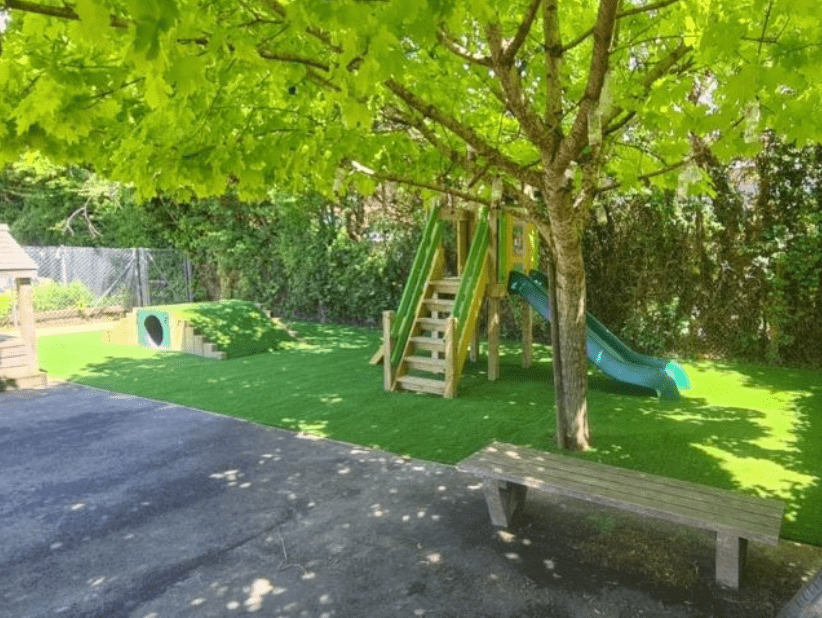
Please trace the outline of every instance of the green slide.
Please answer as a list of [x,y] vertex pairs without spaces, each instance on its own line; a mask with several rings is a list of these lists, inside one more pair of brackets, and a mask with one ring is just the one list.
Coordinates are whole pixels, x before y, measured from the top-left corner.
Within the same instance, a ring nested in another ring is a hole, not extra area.
[[[629,348],[592,315],[587,313],[587,354],[592,363],[604,373],[613,379],[649,388],[655,390],[661,399],[678,400],[680,390],[690,389],[690,381],[681,366],[674,362],[639,354]],[[530,277],[513,270],[509,275],[508,291],[518,294],[531,304],[544,319],[550,320],[550,305],[546,291],[548,283],[544,274],[533,270]]]

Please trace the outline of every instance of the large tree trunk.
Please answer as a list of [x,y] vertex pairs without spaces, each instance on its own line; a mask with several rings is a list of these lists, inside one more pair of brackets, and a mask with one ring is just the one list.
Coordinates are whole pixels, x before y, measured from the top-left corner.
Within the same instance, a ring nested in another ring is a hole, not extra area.
[[582,232],[584,228],[585,214],[575,210],[568,189],[547,189],[545,194],[551,227],[540,226],[543,236],[548,235],[554,261],[557,332],[554,343],[553,357],[559,361],[554,366],[560,375],[561,388],[556,388],[556,412],[563,417],[558,419],[557,426],[564,434],[557,434],[557,442],[560,447],[572,450],[584,450],[590,447],[590,437],[587,412],[586,291],[584,263],[582,249]]

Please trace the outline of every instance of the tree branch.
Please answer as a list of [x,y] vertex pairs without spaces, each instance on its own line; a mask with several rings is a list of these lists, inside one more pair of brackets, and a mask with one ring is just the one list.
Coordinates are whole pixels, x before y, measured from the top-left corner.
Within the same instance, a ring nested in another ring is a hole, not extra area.
[[598,102],[608,69],[609,51],[616,21],[616,16],[619,0],[600,0],[599,8],[596,23],[594,27],[594,43],[586,88],[585,92],[580,102],[576,117],[569,133],[561,142],[554,162],[557,170],[565,170],[572,160],[574,160],[587,142],[588,122],[589,113]]
[[264,59],[289,63],[301,64],[321,70],[325,72],[329,72],[330,68],[328,64],[313,58],[298,55],[291,53],[281,53],[271,52],[258,47],[257,52]]
[[551,134],[546,129],[541,120],[533,111],[524,97],[519,76],[511,63],[506,63],[502,46],[502,36],[500,24],[496,23],[488,26],[486,30],[495,74],[503,89],[506,105],[513,113],[526,136],[542,150],[549,150],[552,146]]
[[306,78],[310,81],[322,87],[332,90],[336,92],[340,92],[343,90],[336,84],[335,84],[328,79],[320,75],[313,70],[309,67],[306,71]]
[[[43,5],[25,0],[4,0],[3,8],[7,10],[14,10],[31,13],[38,14],[45,16],[74,21],[79,21],[80,17],[70,5],[56,6]],[[112,14],[110,17],[110,26],[116,28],[129,28],[129,22]]]
[[516,55],[529,34],[536,16],[540,4],[542,0],[532,0],[522,21],[520,24],[514,37],[506,47],[502,54],[502,60],[503,64],[508,65],[512,64]]
[[355,161],[349,161],[350,165],[355,172],[362,173],[378,180],[388,182],[392,182],[435,191],[444,194],[453,196],[469,202],[490,206],[491,202],[490,200],[456,189],[414,179],[396,174],[392,174],[377,172]]
[[284,7],[276,0],[262,0],[263,4],[267,6],[275,13],[284,18],[287,17],[286,11]]
[[472,53],[449,37],[447,32],[442,28],[438,28],[437,33],[438,41],[452,53],[472,64],[490,68],[492,66],[490,57],[482,56]]
[[524,182],[537,186],[540,181],[539,176],[509,158],[478,135],[472,128],[445,114],[434,105],[422,100],[392,78],[384,83],[385,87],[412,108],[427,118],[447,129],[462,139],[495,166]]
[[550,136],[550,151],[553,157],[557,146],[563,137],[562,130],[562,105],[563,99],[561,75],[561,66],[563,51],[561,40],[559,17],[557,0],[545,0],[543,7],[543,39],[545,50],[544,55],[546,79],[546,99],[545,120]]
[[[671,164],[667,165],[652,172],[638,176],[637,179],[641,181],[647,181],[654,177],[669,173],[684,166],[690,162],[696,157],[690,156]],[[597,188],[595,193],[596,195],[616,189],[622,186],[621,182],[615,181],[611,183]]]
[[662,0],[658,2],[622,11],[617,14],[617,19],[621,19],[630,16],[647,12],[649,12],[661,9],[681,1],[682,0]]
[[[680,45],[675,48],[664,58],[655,64],[653,68],[649,71],[641,81],[643,88],[643,95],[647,96],[654,83],[670,72],[693,48],[681,42]],[[615,123],[615,119],[626,110],[622,108],[615,108],[609,116],[604,122],[603,133],[611,134],[626,124],[636,115],[635,111],[628,112],[626,116]]]
[[[620,19],[634,15],[661,9],[680,1],[682,0],[661,0],[660,2],[630,9],[617,13],[616,19]],[[576,38],[563,48],[563,51],[567,51],[579,45],[594,33],[594,27],[591,27]]]

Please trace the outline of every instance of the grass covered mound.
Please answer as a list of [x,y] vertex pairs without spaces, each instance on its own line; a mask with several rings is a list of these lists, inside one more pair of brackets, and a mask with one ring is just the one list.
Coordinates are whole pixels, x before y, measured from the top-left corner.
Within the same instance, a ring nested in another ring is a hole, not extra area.
[[276,350],[283,342],[293,339],[284,327],[267,317],[264,312],[251,302],[238,300],[223,300],[213,302],[193,303],[162,306],[156,308],[167,312],[176,319],[187,321],[210,342],[214,343],[219,350],[226,353],[227,358],[236,358]]
[[[503,343],[499,380],[488,382],[486,359],[467,364],[457,399],[383,391],[382,367],[367,364],[380,341],[379,331],[327,324],[291,323],[301,338],[281,345],[277,354],[262,354],[218,362],[191,355],[127,346],[107,346],[96,332],[39,337],[40,366],[51,375],[94,387],[166,401],[428,460],[455,463],[494,440],[555,451],[551,348],[535,345],[533,366],[522,369],[519,344]],[[565,455],[785,501],[787,505],[782,537],[822,546],[822,371],[791,369],[728,362],[706,361],[684,364],[694,387],[677,402],[659,401],[651,391],[612,381],[591,367],[588,397],[590,422],[596,448],[586,453]]]

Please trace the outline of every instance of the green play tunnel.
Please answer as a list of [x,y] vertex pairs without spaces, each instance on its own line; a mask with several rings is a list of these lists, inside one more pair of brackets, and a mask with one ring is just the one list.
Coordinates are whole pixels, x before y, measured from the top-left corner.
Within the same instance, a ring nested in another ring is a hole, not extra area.
[[171,349],[171,321],[168,311],[147,308],[147,309],[137,309],[137,332],[139,345],[150,348],[165,349]]

